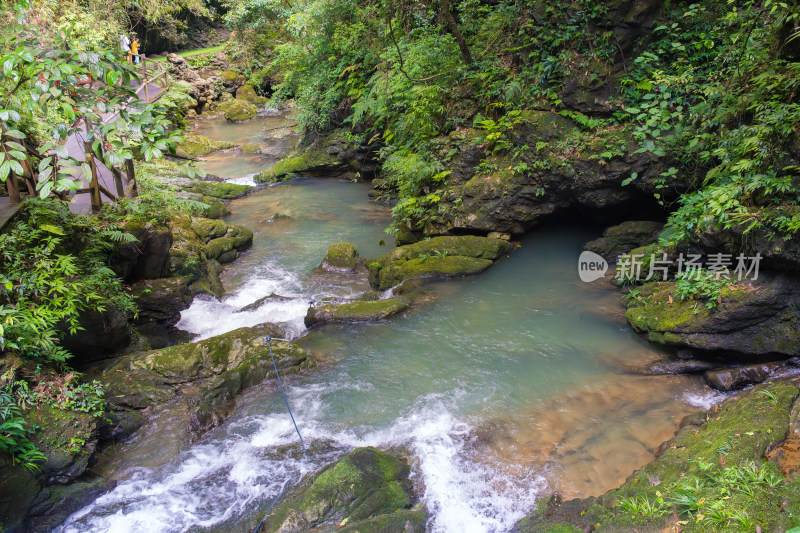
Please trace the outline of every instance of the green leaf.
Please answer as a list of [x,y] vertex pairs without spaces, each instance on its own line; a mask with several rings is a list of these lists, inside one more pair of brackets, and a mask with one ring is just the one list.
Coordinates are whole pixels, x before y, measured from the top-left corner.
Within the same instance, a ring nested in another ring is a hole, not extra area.
[[60,228],[54,225],[50,224],[43,224],[38,227],[42,230],[56,235],[62,236],[65,235],[64,231]]

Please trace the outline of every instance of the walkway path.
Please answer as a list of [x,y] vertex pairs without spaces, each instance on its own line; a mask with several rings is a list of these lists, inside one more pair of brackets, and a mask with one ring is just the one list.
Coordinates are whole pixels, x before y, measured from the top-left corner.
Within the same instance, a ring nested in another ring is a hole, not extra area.
[[[80,163],[86,162],[84,144],[87,134],[86,127],[82,124],[78,130],[66,139],[65,145],[70,156],[74,158]],[[110,169],[106,167],[102,161],[95,158],[99,185],[113,194],[118,194],[114,175]],[[70,210],[77,213],[86,214],[91,213],[91,194],[73,194],[70,203]],[[147,87],[151,102],[158,100],[167,90],[151,82]],[[83,183],[79,188],[88,187],[91,176],[84,177],[80,170],[74,176]],[[118,118],[118,113],[103,116],[103,123],[112,122]],[[126,175],[122,172],[123,191],[127,189],[129,183]],[[106,202],[114,202],[114,199],[101,192],[101,201]],[[144,91],[139,91],[139,100],[144,100]]]

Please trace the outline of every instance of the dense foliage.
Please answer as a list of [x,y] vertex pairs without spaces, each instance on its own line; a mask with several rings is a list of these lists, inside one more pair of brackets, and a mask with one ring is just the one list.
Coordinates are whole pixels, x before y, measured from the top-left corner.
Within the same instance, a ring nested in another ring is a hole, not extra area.
[[[381,152],[384,173],[398,193],[397,222],[420,225],[441,210],[453,150],[446,146],[446,135],[465,127],[476,127],[475,143],[486,143],[517,168],[516,155],[533,147],[513,143],[507,134],[517,112],[534,109],[562,111],[589,135],[613,128],[633,138],[640,148],[667,160],[669,169],[659,181],[656,197],[671,212],[671,242],[682,242],[709,228],[733,228],[745,233],[761,227],[769,234],[793,235],[800,227],[795,130],[800,119],[796,97],[798,78],[797,2],[749,1],[664,2],[652,25],[625,52],[615,34],[615,19],[626,15],[624,2],[601,3],[584,0],[478,2],[474,0],[455,2],[356,2],[352,0],[313,0],[289,2],[274,0],[231,0],[227,20],[245,46],[255,81],[276,78],[275,99],[294,97],[300,109],[299,120],[308,135],[344,126]],[[560,100],[571,83],[583,86],[608,85],[618,92],[611,108],[589,117],[571,109]],[[454,32],[443,11],[451,12],[458,24]],[[465,56],[458,43],[463,37],[472,57]],[[688,192],[675,203],[675,185]],[[608,158],[620,153],[619,148],[609,147]],[[625,183],[634,187],[636,174]]]
[[64,333],[77,331],[80,326],[80,314],[89,310],[101,312],[111,305],[131,313],[135,312],[135,306],[116,275],[107,265],[109,257],[119,243],[134,238],[114,225],[100,225],[93,219],[71,213],[65,204],[57,200],[32,200],[25,202],[20,222],[0,236],[0,349],[12,350],[26,357],[47,361],[64,362],[71,356],[57,344],[59,339]]

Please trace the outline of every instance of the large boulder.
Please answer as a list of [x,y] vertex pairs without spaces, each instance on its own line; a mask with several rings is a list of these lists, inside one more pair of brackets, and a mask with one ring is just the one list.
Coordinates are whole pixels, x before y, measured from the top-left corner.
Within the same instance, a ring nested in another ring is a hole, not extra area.
[[797,356],[800,343],[800,283],[796,279],[783,276],[769,277],[762,273],[758,280],[734,285],[722,290],[719,304],[711,310],[704,303],[693,300],[682,300],[675,294],[676,282],[648,283],[637,289],[637,297],[628,299],[627,319],[636,331],[646,334],[652,342],[677,347],[703,350],[750,357],[759,356],[776,358]]
[[258,108],[253,104],[244,100],[235,99],[231,99],[219,104],[216,108],[217,111],[223,113],[226,119],[232,122],[243,122],[254,118],[258,113]]
[[610,227],[605,230],[602,237],[586,243],[583,249],[594,252],[613,262],[620,256],[645,245],[655,242],[664,227],[663,223],[651,221],[627,221],[615,226]]
[[123,227],[126,232],[131,234],[138,239],[134,242],[121,244],[113,258],[111,268],[122,278],[127,282],[131,282],[143,279],[154,279],[169,275],[169,251],[172,245],[172,233],[166,227],[134,222],[128,222]]
[[370,284],[378,290],[386,290],[408,279],[427,277],[455,277],[480,273],[490,267],[496,259],[510,252],[514,245],[501,239],[473,236],[448,236],[432,238],[415,243],[398,247],[382,258],[370,261],[366,264],[370,273]]
[[236,90],[235,97],[236,99],[245,101],[260,107],[265,105],[267,103],[268,99],[262,96],[258,95],[252,85],[243,85]]
[[[107,399],[112,406],[138,410],[160,406],[170,400],[179,397],[189,405],[190,423],[188,428],[175,428],[187,432],[192,440],[220,422],[231,411],[236,396],[243,390],[275,375],[265,337],[282,335],[281,331],[273,326],[266,324],[250,328],[243,328],[198,342],[182,344],[110,361],[91,370],[91,377],[100,381],[107,391]],[[272,348],[279,371],[283,374],[293,373],[311,364],[312,360],[303,349],[287,342],[273,342]]]
[[23,414],[28,426],[37,428],[32,440],[46,458],[38,471],[31,471],[19,465],[12,465],[6,458],[0,458],[0,529],[4,531],[50,531],[90,499],[110,486],[104,479],[86,475],[86,469],[93,463],[98,440],[98,418],[84,412],[66,411],[44,404],[26,409]]
[[73,333],[66,334],[62,340],[62,346],[75,356],[69,362],[74,366],[79,367],[88,363],[111,356],[122,351],[130,343],[132,332],[127,313],[123,310],[111,304],[107,304],[105,311],[93,310],[84,312],[80,317],[80,329]]
[[292,489],[267,515],[262,527],[263,532],[299,533],[309,531],[334,531],[359,532],[374,531],[420,533],[425,531],[426,515],[423,509],[412,508],[416,502],[409,479],[409,467],[399,458],[371,447],[357,448]]

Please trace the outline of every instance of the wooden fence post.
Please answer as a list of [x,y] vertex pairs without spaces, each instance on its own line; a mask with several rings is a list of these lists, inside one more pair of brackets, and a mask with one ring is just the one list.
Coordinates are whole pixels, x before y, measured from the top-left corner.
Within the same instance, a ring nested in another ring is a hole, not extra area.
[[9,196],[10,204],[11,206],[15,206],[19,204],[20,200],[20,195],[17,181],[16,180],[16,175],[12,170],[7,177],[6,181],[6,185]]
[[89,163],[91,171],[91,180],[89,185],[91,202],[93,212],[99,212],[102,203],[96,165],[93,154],[87,151],[86,156],[86,161]]
[[140,56],[142,63],[143,80],[145,99],[145,103],[148,104],[150,103],[149,92],[149,86],[147,78],[147,65],[145,56],[142,53]]

